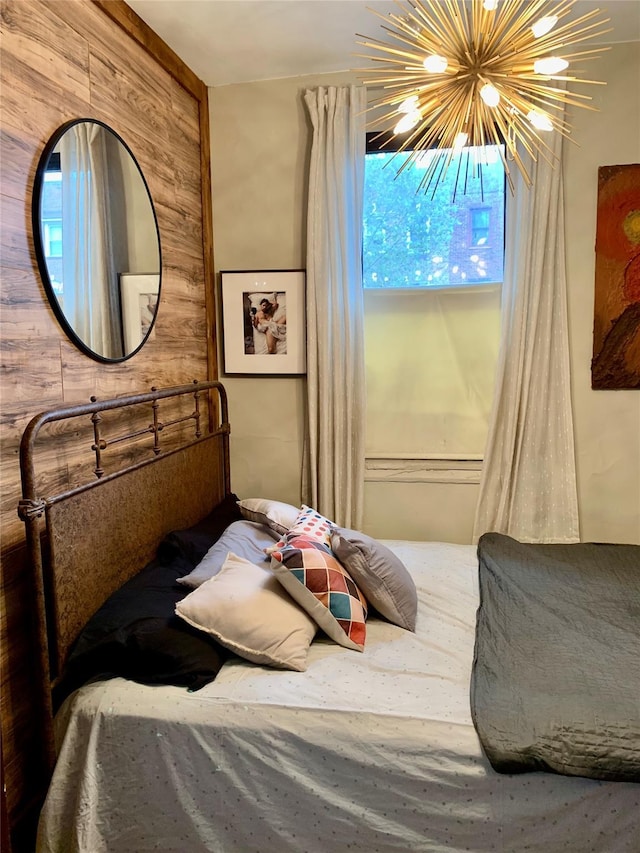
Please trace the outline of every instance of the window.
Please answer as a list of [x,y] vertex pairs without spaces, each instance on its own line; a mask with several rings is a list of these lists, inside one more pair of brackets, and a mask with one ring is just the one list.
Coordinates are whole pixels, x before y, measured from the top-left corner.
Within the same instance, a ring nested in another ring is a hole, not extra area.
[[471,245],[475,247],[485,246],[489,243],[490,233],[490,218],[491,208],[485,207],[483,208],[474,208],[470,209],[471,229]]
[[371,150],[366,155],[363,227],[363,267],[365,315],[365,363],[367,387],[367,464],[375,480],[381,460],[396,460],[403,472],[395,471],[393,477],[417,483],[421,476],[431,483],[433,460],[440,460],[444,482],[455,482],[459,472],[450,472],[462,460],[481,460],[487,435],[500,335],[500,311],[504,248],[505,179],[500,154],[495,150],[489,164],[473,172],[473,151],[464,154],[455,192],[457,165],[455,159],[435,194],[432,189],[416,191],[426,162],[410,165],[397,175],[404,154]]
[[58,258],[62,257],[62,224],[61,220],[48,219],[44,223],[44,247],[46,259],[54,258]]
[[60,163],[60,155],[54,151],[50,156],[45,174],[42,193],[40,214],[42,225],[43,247],[52,286],[57,295],[62,299],[63,288],[62,265],[63,246],[62,233],[62,175]]
[[487,161],[480,168],[474,166],[475,152],[472,148],[452,160],[436,191],[419,189],[420,178],[437,152],[427,151],[408,167],[397,173],[405,158],[405,153],[376,149],[374,140],[368,139],[365,173],[363,239],[363,281],[366,288],[413,288],[463,286],[503,281],[505,179],[500,154],[495,146],[490,147]]

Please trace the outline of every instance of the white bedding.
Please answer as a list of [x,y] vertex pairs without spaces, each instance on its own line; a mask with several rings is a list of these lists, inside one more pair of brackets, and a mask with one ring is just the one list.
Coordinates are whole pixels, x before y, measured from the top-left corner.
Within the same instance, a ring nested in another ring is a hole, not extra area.
[[370,618],[364,654],[318,639],[311,645],[308,672],[282,672],[235,660],[226,664],[214,682],[194,694],[177,687],[148,687],[117,679],[85,686],[67,702],[58,716],[60,755],[39,826],[38,853],[145,853],[152,850],[170,853],[327,853],[391,851],[483,851],[557,853],[639,853],[640,785],[597,781],[538,773],[508,776],[495,773],[484,758],[469,713],[469,689],[478,598],[476,553],[474,546],[385,541],[409,568],[418,588],[419,606],[416,634]]

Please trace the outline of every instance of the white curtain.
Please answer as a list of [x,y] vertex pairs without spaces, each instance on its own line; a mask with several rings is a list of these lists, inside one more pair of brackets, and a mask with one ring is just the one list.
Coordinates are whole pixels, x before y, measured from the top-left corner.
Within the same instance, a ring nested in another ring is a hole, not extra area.
[[361,258],[365,146],[365,121],[366,95],[364,87],[322,87],[305,92],[305,100],[313,128],[313,138],[310,163],[307,232],[307,429],[303,467],[303,500],[340,525],[355,528],[361,527],[363,512],[366,407],[364,356],[364,317]]
[[110,165],[104,128],[94,122],[80,122],[62,137],[60,148],[61,171],[62,175],[63,291],[64,312],[79,338],[93,351],[107,358],[118,358],[123,356],[123,346],[118,276],[113,256],[109,181]]
[[563,190],[561,159],[562,135],[554,133],[548,142],[557,158],[554,168],[543,156],[530,168],[534,186],[528,189],[518,174],[514,198],[508,198],[501,342],[493,407],[486,447],[474,528],[474,541],[485,531],[499,531],[525,542],[578,542],[579,528],[569,362],[564,233]]

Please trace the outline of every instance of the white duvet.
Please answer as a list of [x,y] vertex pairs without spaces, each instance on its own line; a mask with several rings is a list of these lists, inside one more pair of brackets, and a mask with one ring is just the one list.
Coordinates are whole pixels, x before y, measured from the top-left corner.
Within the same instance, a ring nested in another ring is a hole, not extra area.
[[194,694],[177,687],[147,687],[120,679],[87,685],[68,701],[58,716],[59,758],[40,822],[38,853],[148,853],[331,853],[391,851],[483,851],[555,853],[639,853],[640,786],[537,773],[508,776],[495,773],[484,758],[469,713],[469,691],[477,604],[477,561],[474,546],[385,541],[410,569],[418,590],[419,606],[416,634],[377,619],[369,619],[364,654],[318,639],[311,646],[307,672],[282,672],[235,660],[226,664],[215,681]]

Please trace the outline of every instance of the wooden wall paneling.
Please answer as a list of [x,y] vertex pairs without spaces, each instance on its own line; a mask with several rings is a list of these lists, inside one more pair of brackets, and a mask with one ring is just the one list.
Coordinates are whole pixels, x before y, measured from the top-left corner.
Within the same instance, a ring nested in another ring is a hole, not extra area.
[[163,42],[158,42],[157,38],[131,9],[124,4],[110,2],[104,0],[93,1],[123,26],[147,49],[151,51],[176,78],[186,90],[194,95],[199,104],[199,124],[202,194],[202,213],[204,260],[204,283],[206,303],[207,327],[207,355],[209,375],[213,377],[218,375],[217,350],[215,340],[216,318],[216,298],[213,252],[212,209],[210,167],[210,135],[208,101],[208,93],[205,86]]
[[[3,597],[0,603],[12,605],[3,609],[0,620],[0,690],[3,725],[3,752],[8,811],[15,823],[28,808],[32,797],[44,781],[39,773],[41,744],[38,731],[33,726],[33,697],[39,694],[32,661],[38,660],[32,628],[33,605],[29,589],[23,580],[28,573],[26,547],[3,549],[2,558]],[[17,657],[23,663],[18,669],[10,665]],[[10,741],[6,737],[6,724],[11,720]]]
[[[102,400],[114,396],[113,385],[117,381],[117,395],[149,390],[154,387],[183,384],[192,380],[194,371],[206,370],[205,342],[181,342],[159,334],[143,348],[135,359],[118,364],[103,365],[79,358],[71,344],[63,345],[62,373],[65,392],[65,402],[88,402],[92,394]],[[197,359],[199,349],[202,355]]]
[[[147,143],[141,147],[140,156],[145,159],[149,145],[156,147],[165,146],[168,141],[167,106],[171,104],[170,87],[174,84],[169,75],[154,68],[152,59],[145,54],[140,55],[133,41],[123,45],[122,56],[118,58],[118,65],[121,61],[127,69],[126,75],[114,66],[113,58],[107,53],[108,47],[103,48],[91,47],[91,107],[105,117],[105,121],[124,136],[128,131],[138,135]],[[96,11],[103,25],[109,25],[108,19]],[[185,151],[185,157],[189,157],[191,152]]]
[[210,125],[208,105],[208,93],[206,89],[200,101],[200,141],[202,188],[202,218],[204,261],[206,286],[205,290],[207,327],[206,334],[208,363],[210,372],[217,377],[219,373],[218,369],[216,335],[216,319],[217,315],[216,302],[215,271],[213,249],[213,220],[210,153]]
[[22,433],[31,416],[32,400],[26,400],[25,386],[22,381],[25,359],[37,358],[40,367],[39,372],[34,361],[34,380],[28,384],[31,392],[40,387],[39,406],[43,409],[57,404],[60,400],[61,382],[59,356],[59,342],[51,338],[39,338],[36,345],[24,341],[3,339],[0,343],[0,356],[2,360],[2,406],[0,420],[0,432],[2,439],[0,453],[0,508],[2,523],[2,550],[25,540],[24,526],[17,516],[17,507],[21,494],[19,463],[19,448]]
[[[86,402],[93,395],[103,399],[120,394],[217,377],[212,249],[207,88],[151,30],[121,0],[55,0],[3,0],[0,10],[2,24],[0,202],[2,214],[0,296],[0,438],[2,555],[0,571],[0,708],[9,812],[14,825],[38,796],[38,781],[26,770],[38,749],[31,707],[33,643],[28,624],[32,593],[24,563],[24,527],[16,514],[20,490],[18,447],[23,428],[34,414],[61,403]],[[147,179],[161,230],[163,270],[161,304],[152,339],[130,361],[107,365],[83,355],[65,336],[46,300],[35,259],[31,223],[32,189],[39,157],[48,139],[63,123],[76,118],[95,118],[112,126],[131,148]],[[84,477],[86,465],[64,436],[58,435],[43,457],[43,487]]]
[[[34,174],[40,150],[56,129],[68,120],[80,117],[92,117],[90,103],[65,89],[64,84],[56,84],[48,77],[44,77],[33,70],[26,60],[22,61],[4,48],[13,36],[5,33],[2,43],[2,63],[0,63],[2,86],[2,119],[3,127],[9,127],[16,136],[25,142],[32,159]],[[25,103],[31,107],[32,102],[38,102],[39,110],[25,109]],[[42,145],[34,147],[34,140],[40,140]],[[64,105],[59,105],[60,98],[64,98]]]
[[24,410],[32,402],[34,390],[40,406],[44,400],[56,400],[56,392],[61,392],[60,349],[60,341],[55,336],[54,330],[49,329],[47,336],[29,335],[16,335],[12,338],[3,338],[0,344],[2,355],[2,414],[0,422],[4,423],[4,412],[17,404]]
[[31,270],[33,268],[32,251],[30,210],[25,210],[24,201],[3,194],[0,198],[0,219],[2,227],[3,266],[13,269]]
[[[3,37],[3,64],[11,55],[28,65],[29,73],[19,77],[29,83],[29,74],[35,74],[46,87],[41,96],[56,93],[52,103],[60,103],[61,93],[76,97],[80,102],[89,103],[89,62],[88,41],[77,30],[72,22],[67,22],[60,13],[64,5],[72,5],[77,12],[78,4],[59,3],[58,13],[52,15],[43,3],[21,2],[14,0],[6,0],[2,7]],[[46,93],[47,82],[51,87],[51,93]]]
[[4,762],[2,750],[1,728],[0,730],[0,849],[4,853],[11,853],[11,841],[9,829],[9,824],[8,809],[6,799],[6,792],[4,766]]
[[0,340],[12,340],[21,335],[27,340],[49,337],[57,341],[58,324],[55,316],[46,303],[44,287],[34,288],[32,269],[17,269],[3,266],[3,274],[0,283]]
[[199,106],[199,123],[202,212],[204,260],[204,284],[206,303],[207,325],[207,355],[209,376],[218,376],[217,349],[215,343],[216,312],[215,297],[216,293],[215,284],[213,254],[211,186],[210,171],[210,136],[208,102],[208,93],[206,87],[167,45],[162,42],[126,4],[107,0],[92,0],[122,26],[159,60],[168,71],[180,81],[182,87],[188,92],[193,95]]
[[168,45],[161,40],[129,6],[119,0],[93,0],[94,5],[98,7],[119,25],[146,50],[151,54],[162,67],[169,71],[180,84],[197,99],[201,99],[204,84],[173,51]]
[[[205,378],[192,375],[206,369],[204,354],[204,342],[200,345],[203,355],[199,362],[202,369],[195,363],[194,354],[195,346],[184,346],[178,341],[165,340],[156,348],[150,343],[150,352],[139,365],[135,372],[124,363],[118,377],[118,393],[134,393],[149,390],[153,387],[159,387],[183,384],[195,378]],[[115,396],[110,388],[110,375],[78,360],[73,353],[73,358],[64,362],[62,367],[65,390],[65,402],[89,402],[91,395],[103,400]],[[109,371],[114,372],[114,366],[109,366]]]

